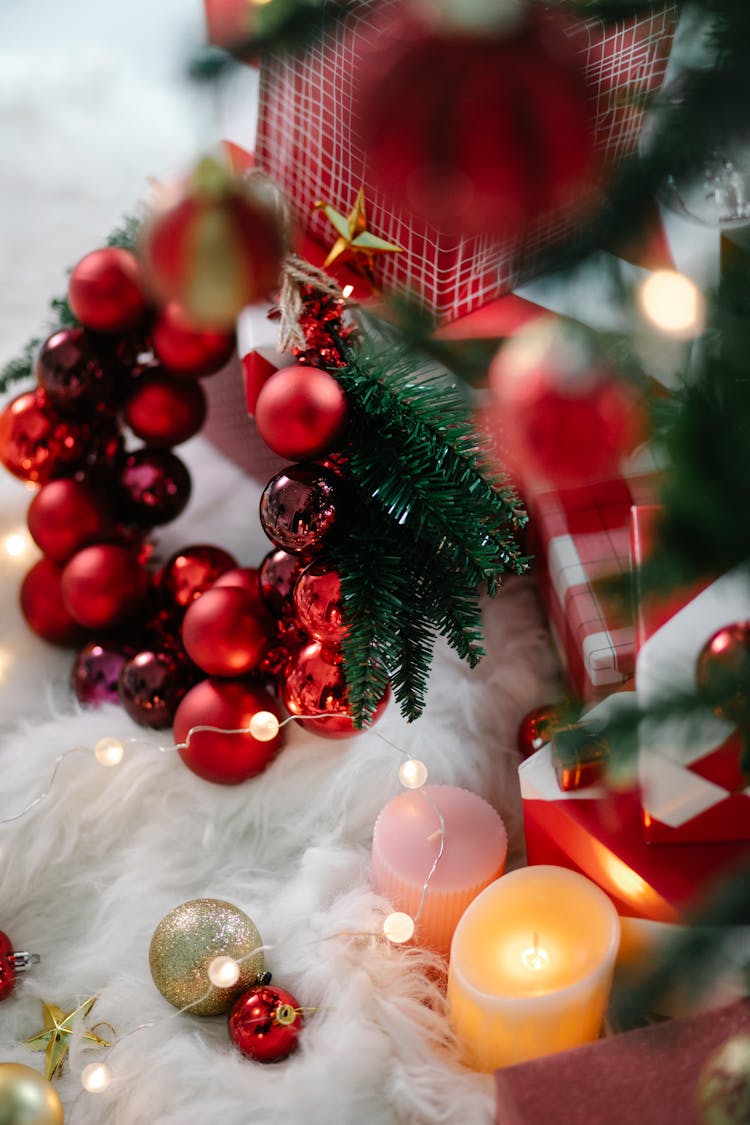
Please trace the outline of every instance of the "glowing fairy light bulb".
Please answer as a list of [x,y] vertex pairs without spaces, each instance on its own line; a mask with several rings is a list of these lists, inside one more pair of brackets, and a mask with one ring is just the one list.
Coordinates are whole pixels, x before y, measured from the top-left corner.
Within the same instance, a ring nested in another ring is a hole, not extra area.
[[98,1093],[107,1089],[111,1082],[111,1073],[108,1067],[103,1063],[91,1063],[86,1066],[81,1073],[81,1081],[84,1088],[91,1093]]
[[210,963],[208,967],[208,977],[213,986],[219,988],[229,988],[236,984],[240,976],[240,966],[234,958],[227,956],[217,956]]
[[30,546],[30,540],[28,535],[22,532],[15,532],[7,535],[2,539],[2,547],[5,554],[11,558],[21,558],[26,554]]
[[428,770],[424,763],[417,759],[409,759],[403,762],[398,771],[399,780],[404,787],[410,789],[417,789],[422,787],[426,783],[428,775]]
[[104,737],[97,742],[94,748],[94,754],[98,763],[106,767],[113,767],[119,765],[123,758],[124,754],[124,746],[122,742],[114,738],[108,737]]
[[342,297],[347,300],[353,294],[354,290],[354,286],[348,283],[342,290]]
[[702,294],[693,281],[685,275],[673,270],[656,270],[642,284],[638,292],[639,305],[647,318],[657,328],[666,334],[679,339],[690,339],[702,331],[705,321],[705,302]]
[[383,924],[383,932],[386,938],[393,943],[397,944],[401,944],[409,941],[414,933],[415,926],[413,918],[409,915],[403,912],[393,912],[386,917]]
[[267,742],[272,740],[278,735],[280,727],[279,721],[275,715],[269,711],[259,711],[252,716],[249,722],[248,728],[252,737],[261,742]]

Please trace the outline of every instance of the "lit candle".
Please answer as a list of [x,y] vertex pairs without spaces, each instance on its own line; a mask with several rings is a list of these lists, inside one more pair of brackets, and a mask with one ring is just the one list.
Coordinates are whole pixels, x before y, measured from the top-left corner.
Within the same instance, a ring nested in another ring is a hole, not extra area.
[[[454,930],[465,909],[478,894],[504,871],[507,852],[507,835],[503,822],[495,810],[479,796],[458,787],[436,785],[403,792],[386,805],[376,821],[373,838],[371,882],[375,891],[391,901],[395,908],[416,919],[415,941],[447,956]],[[437,808],[446,826],[443,853],[435,866],[441,844],[441,823]],[[429,881],[420,912],[424,885],[429,875]]]
[[540,865],[514,871],[488,886],[467,909],[455,930],[450,957],[448,995],[452,1024],[465,1049],[467,1061],[477,1069],[487,1071],[579,1045],[599,1038],[620,939],[619,919],[611,901],[594,883],[566,868]]

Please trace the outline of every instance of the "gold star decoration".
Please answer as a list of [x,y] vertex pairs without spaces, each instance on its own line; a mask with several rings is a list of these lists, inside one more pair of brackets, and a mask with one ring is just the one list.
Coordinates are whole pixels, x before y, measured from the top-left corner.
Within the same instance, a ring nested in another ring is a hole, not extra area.
[[365,201],[364,188],[360,187],[352,211],[345,217],[330,204],[322,201],[315,202],[315,208],[323,211],[339,236],[330,251],[323,265],[325,270],[336,262],[342,263],[349,261],[368,282],[376,292],[373,259],[376,255],[403,252],[402,248],[375,235],[367,229],[366,205]]
[[[51,1081],[63,1065],[70,1045],[70,1041],[76,1030],[74,1023],[78,1019],[82,1022],[89,1014],[97,998],[93,996],[69,1013],[65,1013],[56,1005],[42,1001],[44,1021],[44,1029],[25,1041],[25,1045],[34,1051],[46,1051],[46,1078]],[[100,1037],[90,1030],[83,1028],[80,1033],[83,1040],[102,1047],[111,1046],[110,1042]]]

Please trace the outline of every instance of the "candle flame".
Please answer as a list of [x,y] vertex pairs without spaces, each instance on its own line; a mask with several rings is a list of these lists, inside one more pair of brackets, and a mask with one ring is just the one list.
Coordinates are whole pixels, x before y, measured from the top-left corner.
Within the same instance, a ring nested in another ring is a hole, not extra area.
[[522,952],[521,959],[526,968],[533,970],[540,970],[545,966],[548,960],[548,954],[546,950],[540,946],[538,933],[533,933],[533,944]]

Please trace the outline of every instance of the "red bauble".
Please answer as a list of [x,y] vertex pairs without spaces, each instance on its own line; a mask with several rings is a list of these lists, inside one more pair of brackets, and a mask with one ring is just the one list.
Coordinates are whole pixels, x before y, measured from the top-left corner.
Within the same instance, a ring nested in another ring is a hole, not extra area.
[[115,544],[98,544],[83,548],[66,565],[62,574],[62,597],[66,609],[76,621],[88,629],[109,629],[123,624],[142,608],[148,591],[148,577],[133,551]]
[[54,408],[43,391],[39,390],[23,393],[10,402],[0,416],[0,462],[14,475],[27,482],[44,483],[54,478],[70,474],[78,463],[82,462],[86,452],[89,430],[84,424],[62,417]]
[[219,577],[215,583],[215,587],[237,587],[242,589],[252,596],[253,600],[258,607],[265,609],[265,603],[262,597],[260,585],[259,570],[253,567],[237,567],[227,571]]
[[[353,725],[348,703],[346,683],[340,654],[316,641],[306,645],[291,656],[280,683],[281,697],[288,711],[296,717],[307,716],[299,720],[302,726],[319,735],[330,738],[347,738],[359,733]],[[375,710],[371,725],[379,719],[386,706],[390,694],[387,689]],[[321,715],[327,718],[309,717]]]
[[115,643],[102,644],[90,641],[76,656],[71,671],[71,684],[77,701],[85,706],[97,706],[107,703],[116,703],[120,700],[118,687],[120,674],[130,655]]
[[296,1048],[303,1023],[303,1015],[297,1000],[287,991],[274,985],[264,985],[255,987],[238,997],[231,1009],[228,1022],[229,1037],[242,1054],[256,1061],[273,1062],[283,1060]]
[[0,931],[0,1001],[4,1000],[13,990],[16,976],[13,947],[6,933]]
[[124,420],[136,436],[152,447],[171,447],[187,440],[200,431],[206,416],[206,397],[199,383],[176,380],[164,375],[154,374],[145,376],[138,381],[124,408]]
[[91,336],[82,328],[70,328],[57,331],[42,345],[36,361],[36,372],[39,383],[51,402],[61,411],[87,410],[93,405],[110,400],[115,383],[115,374],[113,366],[105,360],[97,350]]
[[522,720],[517,731],[517,746],[523,760],[536,752],[551,739],[553,728],[560,721],[559,710],[553,705],[544,705],[531,710]]
[[68,301],[75,316],[85,327],[102,332],[122,332],[131,328],[142,318],[147,308],[139,265],[134,255],[126,249],[109,247],[91,252],[78,262],[71,272],[68,293]]
[[221,548],[210,545],[199,544],[189,546],[177,552],[169,558],[159,577],[158,584],[163,600],[168,608],[183,609],[212,586],[222,574],[237,567],[237,560],[230,554]]
[[315,465],[300,465],[287,468],[276,474],[265,488],[260,500],[260,520],[266,534],[276,546],[295,554],[314,553],[320,550],[335,526],[339,514],[341,495],[341,482],[331,473]]
[[744,621],[724,626],[711,637],[702,648],[697,660],[696,677],[699,690],[717,716],[743,727],[750,727],[750,622]]
[[50,643],[63,646],[74,645],[81,637],[79,622],[73,618],[63,603],[62,592],[62,571],[51,559],[41,559],[29,570],[20,588],[20,603],[22,612],[30,628],[39,636]]
[[45,484],[34,497],[29,507],[27,517],[29,530],[32,537],[44,554],[57,562],[65,562],[84,546],[105,539],[112,531],[112,525],[104,498],[87,483],[71,479],[60,479]]
[[217,372],[227,364],[233,355],[235,346],[235,334],[229,331],[213,331],[202,329],[191,323],[177,302],[169,302],[158,315],[153,328],[152,339],[155,354],[169,372],[184,379],[194,379],[211,375]]
[[[173,732],[176,744],[184,744],[191,728],[204,725],[220,728],[224,731],[246,729],[254,715],[261,711],[269,711],[280,718],[280,712],[273,698],[261,686],[240,680],[218,680],[208,679],[194,686],[183,699],[175,716]],[[271,741],[260,742],[249,733],[234,734],[201,731],[192,735],[189,746],[180,749],[179,753],[187,766],[200,777],[219,784],[237,784],[258,774],[271,762],[281,748],[283,739],[280,731]]]
[[597,165],[594,150],[594,121],[584,75],[567,39],[548,21],[529,20],[516,33],[498,37],[441,34],[409,20],[397,21],[392,17],[378,49],[369,51],[355,98],[355,114],[368,157],[368,165],[383,194],[445,232],[487,233],[503,238],[523,236],[534,219],[563,205],[579,207],[590,198]]
[[269,623],[264,611],[259,614],[257,600],[241,587],[217,586],[208,590],[187,609],[182,628],[182,640],[188,655],[209,676],[238,676],[257,670],[269,644]]
[[262,598],[272,613],[277,616],[291,607],[293,590],[296,581],[306,564],[305,559],[297,554],[292,554],[281,549],[277,549],[268,553],[262,561],[259,570],[259,581]]
[[128,455],[119,477],[121,514],[125,519],[145,527],[161,526],[177,518],[188,504],[191,491],[191,478],[186,466],[176,455],[165,449],[143,448]]
[[296,365],[280,369],[267,380],[260,391],[254,408],[259,435],[274,452],[293,461],[313,460],[326,454],[335,444],[342,431],[346,416],[346,401],[340,385],[328,372],[315,367]]
[[328,644],[333,644],[341,640],[347,631],[343,610],[340,577],[336,570],[328,563],[317,560],[309,564],[298,577],[294,589],[293,597],[298,620],[303,629],[315,639]]
[[127,713],[141,725],[157,729],[167,728],[171,725],[178,706],[194,681],[188,664],[172,653],[143,651],[130,658],[124,665],[120,673],[118,686],[120,699]]

